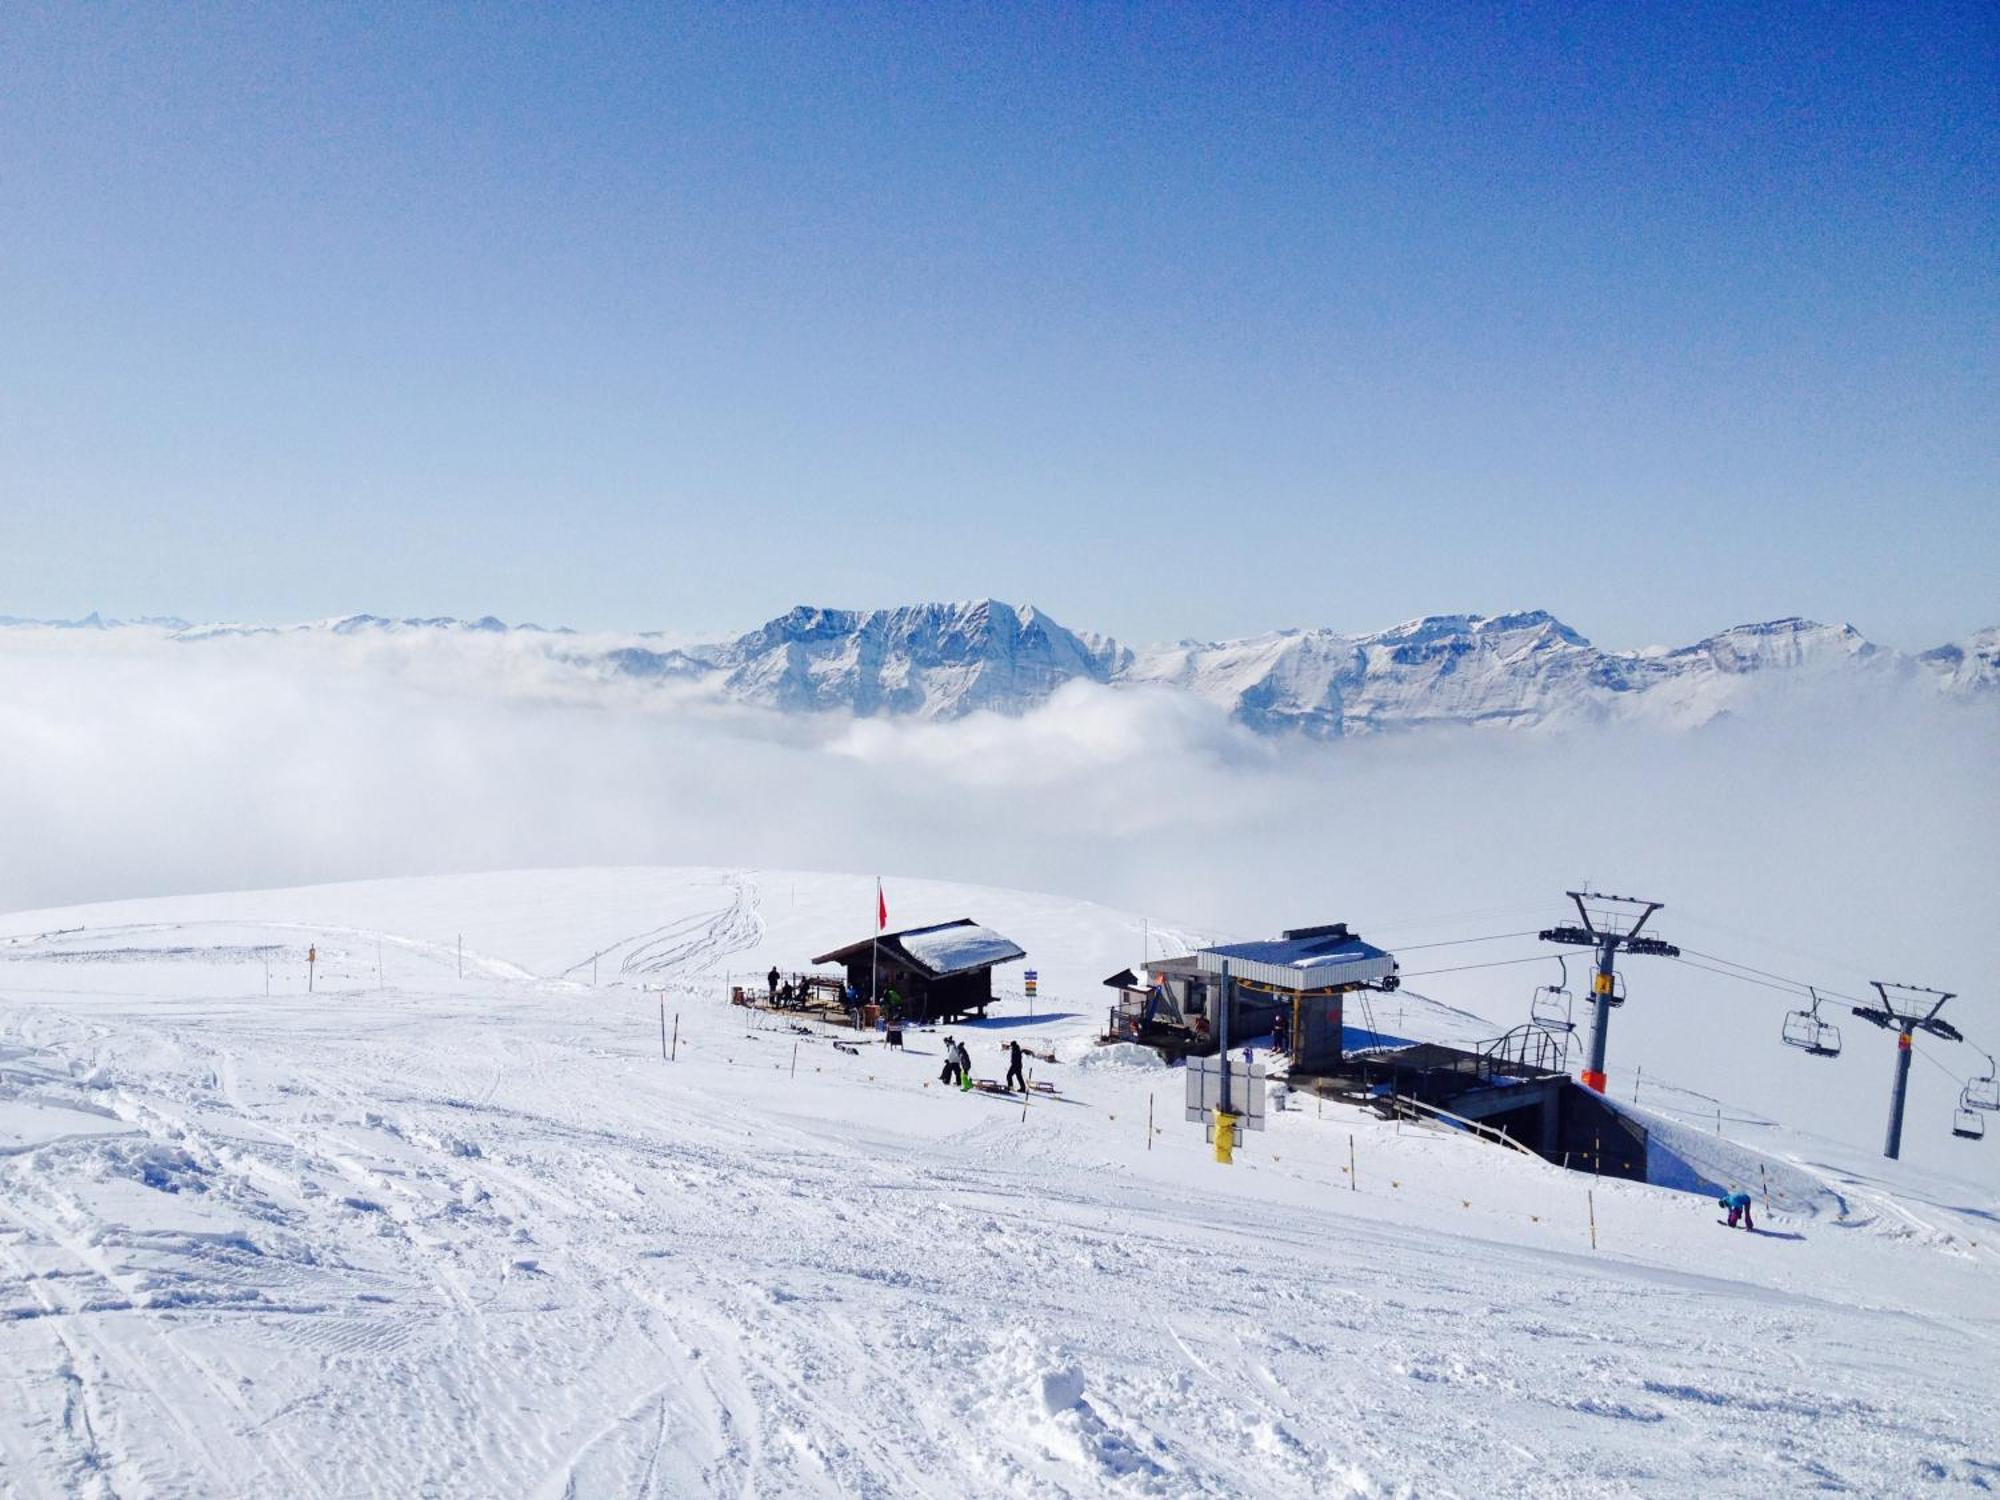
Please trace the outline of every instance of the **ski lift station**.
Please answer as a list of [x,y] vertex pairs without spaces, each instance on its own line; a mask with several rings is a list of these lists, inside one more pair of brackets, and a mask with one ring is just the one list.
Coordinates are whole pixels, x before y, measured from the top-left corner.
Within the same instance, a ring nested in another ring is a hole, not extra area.
[[[1365,986],[1394,989],[1397,965],[1391,954],[1360,939],[1344,923],[1288,930],[1278,939],[1207,947],[1189,955],[1147,963],[1144,978],[1127,969],[1104,981],[1119,994],[1110,1011],[1107,1039],[1137,1042],[1176,1056],[1211,1054],[1229,1038],[1248,1040],[1281,1027],[1290,1039],[1294,1065],[1336,1065],[1342,1056],[1343,996]],[[1230,1000],[1226,1018],[1219,1001],[1226,983]]]
[[1203,1058],[1271,1034],[1287,1057],[1286,1081],[1292,1089],[1346,1098],[1393,1116],[1417,1117],[1605,1175],[1664,1180],[1675,1170],[1654,1149],[1645,1126],[1575,1080],[1568,1071],[1569,1015],[1565,987],[1537,993],[1537,1007],[1560,1007],[1560,1020],[1553,1011],[1471,1050],[1431,1043],[1401,1044],[1379,1037],[1369,1025],[1351,1034],[1357,1045],[1349,1051],[1344,1033],[1348,997],[1367,990],[1394,991],[1400,984],[1395,955],[1360,938],[1345,923],[1287,930],[1274,940],[1213,946],[1114,975],[1104,982],[1117,993],[1104,1039],[1149,1045],[1173,1057]]
[[975,1014],[983,1019],[994,998],[991,973],[996,966],[1025,959],[1027,953],[1011,939],[968,918],[877,935],[814,957],[814,965],[840,965],[848,981],[861,996],[886,995],[892,988],[902,1000],[904,1013],[913,1023],[954,1022]]

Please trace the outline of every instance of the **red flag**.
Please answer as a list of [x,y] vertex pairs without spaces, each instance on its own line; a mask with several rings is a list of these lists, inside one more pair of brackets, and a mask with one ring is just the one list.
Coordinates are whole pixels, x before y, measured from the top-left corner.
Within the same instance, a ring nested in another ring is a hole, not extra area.
[[886,904],[880,879],[878,877],[878,931],[885,930],[888,919]]

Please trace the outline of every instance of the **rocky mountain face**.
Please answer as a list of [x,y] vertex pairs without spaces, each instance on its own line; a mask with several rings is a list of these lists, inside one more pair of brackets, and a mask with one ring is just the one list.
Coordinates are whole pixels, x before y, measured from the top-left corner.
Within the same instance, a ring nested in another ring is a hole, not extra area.
[[982,711],[1014,716],[1035,709],[1068,683],[1191,693],[1259,733],[1329,738],[1446,725],[1538,730],[1631,718],[1684,729],[1742,710],[1758,692],[1903,680],[1951,699],[2000,703],[2000,627],[1911,657],[1870,643],[1853,628],[1793,618],[1738,626],[1683,648],[1617,652],[1600,648],[1546,611],[1429,616],[1361,636],[1321,629],[1287,630],[1231,641],[1189,641],[1137,648],[1068,629],[1038,610],[987,600],[860,611],[800,607],[732,640],[670,647],[654,636],[597,636],[498,621],[358,615],[288,627],[186,624],[180,620],[35,622],[0,617],[0,626],[149,630],[188,643],[228,636],[429,634],[531,637],[564,666],[605,678],[674,687],[709,699],[788,712],[951,719]]
[[983,709],[1014,715],[1038,705],[1069,680],[1109,683],[1127,659],[1115,643],[1087,641],[1036,611],[989,600],[966,604],[935,604],[862,612],[801,607],[713,650],[712,659],[726,696],[786,711],[848,710],[855,713],[955,717]]
[[1068,681],[1185,691],[1210,701],[1256,732],[1330,738],[1444,724],[1535,729],[1640,716],[1678,727],[1698,725],[1734,710],[1755,684],[1907,676],[1955,696],[2000,692],[1993,632],[1915,659],[1876,647],[1852,628],[1794,619],[1740,626],[1677,650],[1606,652],[1545,611],[1427,617],[1366,635],[1295,629],[1235,641],[1182,643],[1134,649],[1069,631],[1040,613],[986,601],[858,613],[800,609],[714,650],[711,658],[725,696],[783,710],[829,710],[951,718],[982,709],[1015,714],[1034,707]]
[[2000,692],[2000,626],[1977,632],[1962,642],[1946,644],[1923,653],[1918,659],[1926,668],[1937,674],[1948,690],[1964,692]]

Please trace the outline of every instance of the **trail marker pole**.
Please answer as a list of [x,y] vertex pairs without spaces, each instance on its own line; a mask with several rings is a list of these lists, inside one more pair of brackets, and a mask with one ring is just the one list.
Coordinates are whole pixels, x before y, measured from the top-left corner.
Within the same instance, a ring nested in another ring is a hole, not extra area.
[[1640,1086],[1643,1076],[1643,1064],[1637,1070],[1635,1077],[1633,1099],[1634,1103],[1638,1102]]
[[1597,1247],[1597,1235],[1594,1214],[1594,1191],[1587,1190],[1587,1204],[1589,1217],[1590,1235],[1591,1246],[1594,1251]]
[[1350,1190],[1358,1192],[1358,1182],[1357,1178],[1354,1136],[1350,1133],[1348,1138],[1350,1149]]
[[1154,1110],[1155,1096],[1149,1093],[1149,1098],[1147,1122],[1147,1151],[1151,1150],[1153,1146],[1153,1136],[1155,1132],[1154,1121]]
[[313,993],[315,985],[316,953],[316,945],[309,945],[308,956],[308,993]]
[[670,1061],[677,1061],[679,1014],[675,1013],[673,1029],[673,1035],[672,1050],[670,1056]]
[[799,1044],[795,1040],[791,1066],[791,1077],[795,1080]]

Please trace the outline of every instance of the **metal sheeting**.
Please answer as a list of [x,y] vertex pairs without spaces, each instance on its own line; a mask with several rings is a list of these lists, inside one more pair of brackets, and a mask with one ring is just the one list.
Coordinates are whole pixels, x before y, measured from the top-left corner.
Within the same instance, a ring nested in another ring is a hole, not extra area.
[[1343,985],[1380,982],[1396,972],[1396,962],[1390,954],[1356,938],[1331,939],[1314,937],[1227,945],[1200,950],[1194,956],[1202,972],[1218,975],[1226,962],[1231,977],[1267,985],[1282,991],[1331,989]]

